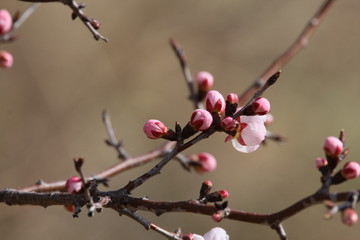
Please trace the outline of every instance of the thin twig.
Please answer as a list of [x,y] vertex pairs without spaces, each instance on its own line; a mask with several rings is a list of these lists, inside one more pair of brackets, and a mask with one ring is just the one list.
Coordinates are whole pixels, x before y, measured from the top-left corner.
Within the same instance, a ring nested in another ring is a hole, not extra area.
[[127,192],[127,193],[131,193],[131,191],[143,184],[146,181],[156,175],[159,174],[162,168],[167,165],[167,163],[179,153],[178,148],[178,146],[174,146],[176,147],[170,152],[157,164],[150,170],[144,174],[134,180],[130,181],[129,182],[126,186],[121,189]]
[[278,70],[277,72],[270,77],[269,78],[261,88],[257,91],[255,93],[252,97],[242,108],[242,109],[235,113],[232,117],[235,118],[240,117],[238,116],[243,115],[244,111],[259,97],[271,86],[276,82],[279,77],[281,73],[281,70]]
[[[172,151],[167,154],[157,165],[147,172],[134,180],[129,182],[126,186],[122,188],[125,192],[129,193],[133,190],[141,185],[146,181],[156,175],[159,174],[163,167],[165,167],[170,161],[173,158],[178,154],[198,142],[210,136],[217,131],[214,126],[207,130],[201,133],[195,137],[191,140],[183,144],[182,141],[179,141]],[[271,86],[276,82],[280,75],[280,71],[279,71],[269,78],[264,86],[254,94],[254,96],[246,103],[242,109],[233,115],[233,119],[234,118],[238,117],[243,114],[244,110],[249,106]]]
[[181,238],[179,237],[174,233],[168,231],[150,222],[134,212],[127,209],[122,209],[118,210],[119,214],[123,214],[127,216],[141,224],[147,230],[151,229],[152,230],[164,236],[168,239],[175,240],[181,240]]
[[[88,182],[93,179],[104,179],[113,177],[118,174],[125,171],[139,166],[149,162],[157,158],[162,157],[166,153],[173,147],[173,142],[168,142],[156,149],[155,149],[148,153],[138,156],[127,159],[127,161],[120,162],[101,171],[92,175],[86,178],[87,183]],[[27,187],[20,188],[16,189],[20,191],[30,192],[34,191],[35,192],[60,191],[65,191],[65,185],[66,181],[59,181],[46,183],[45,181],[41,180],[35,184]]]
[[96,208],[92,197],[89,190],[90,187],[86,185],[87,181],[82,171],[82,166],[84,162],[85,161],[81,158],[76,158],[75,160],[74,158],[74,163],[76,171],[77,171],[81,178],[84,192],[84,196],[86,200],[86,204],[88,209],[88,216],[90,217],[94,215],[94,212]]
[[114,129],[113,129],[109,114],[104,110],[102,114],[102,118],[109,138],[106,142],[109,146],[111,146],[116,150],[118,154],[118,158],[122,159],[120,160],[125,160],[129,158],[130,157],[123,147],[122,143],[116,138]]
[[200,103],[198,99],[198,97],[195,91],[194,83],[190,69],[187,63],[184,51],[180,45],[174,40],[170,38],[169,42],[175,54],[179,61],[182,71],[188,87],[190,94],[189,98],[194,104],[194,108],[196,109],[203,108]]
[[277,233],[279,235],[280,239],[281,240],[288,240],[285,230],[282,225],[281,223],[279,224],[277,224],[272,227]]
[[286,64],[302,49],[306,46],[314,32],[329,10],[335,1],[336,0],[325,0],[315,14],[309,21],[303,30],[295,41],[285,52],[275,59],[272,63],[254,82],[239,98],[240,105],[244,104],[253,94],[256,90],[263,86],[266,80],[272,75]]
[[94,36],[95,40],[99,40],[100,39],[108,43],[109,39],[105,37],[100,34],[97,30],[100,26],[99,22],[98,21],[87,16],[84,13],[81,9],[85,7],[86,6],[82,4],[78,4],[75,0],[21,0],[19,1],[30,2],[39,2],[43,3],[54,2],[59,2],[70,7],[71,8],[73,12],[72,17],[73,19],[77,18],[77,17],[81,19],[81,20]]

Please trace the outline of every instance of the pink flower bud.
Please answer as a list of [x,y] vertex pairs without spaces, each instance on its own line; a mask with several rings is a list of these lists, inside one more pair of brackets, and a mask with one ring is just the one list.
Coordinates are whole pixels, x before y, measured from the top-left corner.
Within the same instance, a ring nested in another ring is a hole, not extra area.
[[348,226],[352,226],[354,224],[358,221],[358,215],[356,211],[354,209],[350,208],[346,208],[346,209],[342,211],[341,218],[343,223]]
[[220,190],[219,192],[223,200],[224,199],[229,197],[229,192],[226,190]]
[[237,125],[236,120],[230,117],[225,117],[221,122],[221,126],[223,127],[225,131],[230,131],[234,130]]
[[343,144],[338,138],[333,136],[330,136],[326,138],[325,142],[323,147],[326,153],[326,154],[337,157],[340,155],[343,150]]
[[65,188],[68,193],[77,193],[81,190],[82,186],[82,182],[81,178],[74,176],[73,176],[66,181]]
[[218,213],[214,213],[211,217],[215,222],[220,222],[223,218],[223,214]]
[[210,188],[214,185],[213,184],[211,180],[207,180],[203,182],[203,184]]
[[0,35],[8,33],[11,30],[12,26],[12,18],[8,10],[4,9],[0,9]]
[[322,158],[316,158],[315,161],[316,168],[318,168],[318,169],[327,165],[328,163],[328,161],[326,159]]
[[342,171],[341,172],[343,177],[347,179],[352,179],[358,177],[360,174],[360,164],[356,162],[352,161],[350,161],[346,163],[342,169]]
[[204,90],[202,91],[207,91],[212,88],[214,81],[214,79],[211,73],[204,71],[200,71],[195,77],[195,79],[198,85],[199,89]]
[[231,93],[227,95],[226,100],[228,103],[232,104],[236,103],[237,104],[239,103],[239,99],[237,94],[233,93]]
[[64,205],[65,209],[70,212],[73,213],[75,212],[75,206],[73,205]]
[[168,128],[160,121],[151,119],[153,120],[148,120],[145,124],[143,128],[143,130],[145,134],[148,138],[155,139],[160,138],[168,132]]
[[13,64],[13,56],[8,52],[4,50],[1,50],[0,53],[0,67],[6,68],[10,68]]
[[200,198],[204,198],[205,197],[210,193],[212,186],[212,182],[209,180],[207,180],[203,182],[200,190]]
[[260,115],[264,115],[268,113],[269,113],[270,109],[270,103],[266,98],[260,97],[253,102],[252,107],[253,111],[257,114]]
[[206,110],[198,109],[193,112],[193,113],[190,120],[190,123],[193,128],[198,131],[203,131],[207,130],[211,126],[213,119],[212,115],[207,111]]
[[224,113],[226,105],[223,97],[219,92],[215,90],[212,90],[208,92],[205,99],[206,109],[210,112],[216,112],[222,114]]
[[215,157],[208,153],[204,152],[203,153],[195,154],[194,154],[189,157],[191,160],[192,161],[197,163],[199,164],[194,166],[194,170],[199,173],[201,173],[210,172],[215,170],[217,166],[217,162],[215,158]]

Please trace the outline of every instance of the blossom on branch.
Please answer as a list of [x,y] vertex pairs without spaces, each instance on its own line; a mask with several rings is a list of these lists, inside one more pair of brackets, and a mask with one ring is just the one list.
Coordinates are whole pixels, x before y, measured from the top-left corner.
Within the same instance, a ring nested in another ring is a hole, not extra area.
[[264,115],[269,113],[270,111],[270,103],[266,98],[260,97],[253,102],[252,107],[253,111],[257,114],[260,115]]
[[222,114],[225,112],[225,108],[226,106],[225,101],[223,97],[219,92],[215,90],[212,90],[208,92],[205,98],[205,102],[206,108],[209,112],[216,112],[220,114]]
[[201,236],[196,234],[191,234],[192,239],[191,237],[190,239],[195,240],[229,240],[229,237],[224,229],[217,227],[215,227],[208,232],[203,235],[205,236]]
[[197,154],[193,154],[189,156],[190,161],[190,165],[192,165],[192,166],[197,173],[203,173],[210,172],[215,170],[217,166],[217,162],[214,156],[208,153],[204,152]]
[[261,142],[265,139],[266,133],[266,129],[264,123],[266,120],[266,115],[260,116],[257,115],[253,116],[240,116],[239,120],[239,124],[237,128],[236,135],[234,136],[228,136],[225,141],[232,139],[232,144],[235,149],[240,152],[249,153],[255,151],[259,146]]
[[160,138],[165,135],[168,131],[168,129],[165,125],[165,124],[158,120],[151,119],[146,122],[143,128],[143,130],[145,134],[148,138],[155,139]]
[[344,224],[348,226],[351,226],[355,224],[358,220],[358,215],[356,211],[354,209],[350,208],[346,208],[346,209],[342,211],[341,215],[341,219]]
[[196,109],[193,113],[190,120],[190,125],[197,131],[204,131],[208,129],[211,125],[213,121],[213,117],[212,116],[208,111],[200,109]]
[[316,158],[315,160],[315,164],[316,168],[320,169],[320,168],[325,166],[329,163],[328,162],[326,159],[322,158]]
[[360,164],[356,162],[352,161],[350,161],[346,163],[342,169],[341,173],[343,177],[347,179],[351,179],[356,178],[360,176]]
[[7,33],[11,30],[13,22],[12,23],[12,18],[8,10],[4,9],[0,9],[0,35],[2,35]]
[[81,190],[82,186],[82,182],[81,178],[74,176],[73,176],[66,181],[65,188],[68,193],[77,193]]
[[199,89],[203,91],[207,91],[211,89],[213,87],[214,79],[213,75],[210,73],[206,71],[200,71],[195,77],[195,79]]
[[327,137],[324,143],[324,144],[323,148],[326,153],[326,154],[331,156],[338,157],[341,153],[343,150],[343,145],[342,141],[339,140],[339,138],[332,136],[328,136],[330,137]]
[[8,52],[4,50],[1,50],[0,53],[0,67],[5,68],[10,68],[13,64],[13,56]]

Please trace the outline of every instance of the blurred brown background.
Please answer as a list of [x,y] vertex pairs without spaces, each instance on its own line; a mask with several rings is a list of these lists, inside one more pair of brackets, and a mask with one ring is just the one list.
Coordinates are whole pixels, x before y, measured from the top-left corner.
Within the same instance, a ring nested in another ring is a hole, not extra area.
[[[51,181],[65,179],[75,174],[71,158],[81,156],[86,159],[85,172],[91,174],[117,162],[116,153],[102,142],[107,137],[101,119],[101,110],[108,109],[119,138],[123,139],[128,152],[133,155],[142,154],[161,144],[161,140],[153,141],[146,138],[142,132],[143,125],[148,118],[160,119],[172,127],[176,120],[185,125],[192,111],[192,106],[186,98],[188,94],[178,63],[168,44],[169,36],[177,39],[184,48],[193,73],[203,70],[211,71],[216,79],[215,88],[225,95],[230,92],[240,93],[268,66],[271,61],[290,45],[322,1],[307,0],[299,1],[271,0],[212,1],[206,0],[162,0],[104,1],[86,0],[86,13],[102,22],[101,33],[110,38],[110,43],[97,42],[79,20],[71,21],[70,9],[59,3],[43,4],[17,32],[20,40],[0,47],[13,53],[15,60],[14,68],[0,71],[0,188],[11,188],[29,185],[40,179]],[[147,196],[154,200],[184,200],[197,197],[201,182],[208,179],[214,181],[214,189],[227,189],[230,193],[230,207],[262,213],[278,211],[313,192],[319,187],[319,174],[314,166],[314,158],[323,156],[322,147],[325,136],[337,135],[342,127],[347,131],[347,145],[351,150],[348,160],[359,161],[359,149],[360,55],[360,3],[356,0],[337,1],[304,51],[283,68],[282,79],[264,95],[272,102],[272,111],[276,120],[269,130],[286,135],[290,140],[284,145],[271,143],[252,154],[237,153],[230,144],[223,144],[225,134],[218,134],[190,149],[187,153],[209,151],[218,159],[219,167],[213,174],[201,175],[185,172],[175,162],[168,165],[162,173],[134,192],[135,196]],[[1,239],[88,239],[163,239],[159,234],[146,231],[137,223],[110,210],[89,218],[83,212],[79,219],[74,219],[61,207],[44,208],[27,206],[8,206],[1,204],[0,225]],[[278,239],[277,234],[267,227],[225,220],[217,225],[209,217],[189,214],[166,214],[160,217],[147,213],[139,214],[170,231],[180,226],[184,232],[204,233],[214,226],[226,228],[232,240]],[[359,224],[350,228],[343,225],[338,215],[330,221],[323,220],[324,207],[319,205],[306,210],[284,223],[290,239],[335,239],[352,240],[360,238]],[[111,181],[112,190],[120,187],[154,166],[153,162],[115,177]],[[17,10],[24,10],[29,4],[11,0],[2,0],[0,8],[7,8],[13,13]],[[359,188],[360,180],[355,180],[333,188],[337,191]]]

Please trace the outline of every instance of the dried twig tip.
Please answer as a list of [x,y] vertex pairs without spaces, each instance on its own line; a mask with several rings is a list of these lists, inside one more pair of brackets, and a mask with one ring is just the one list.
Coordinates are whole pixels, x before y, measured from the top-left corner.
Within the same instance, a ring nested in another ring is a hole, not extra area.
[[268,84],[269,86],[274,84],[277,80],[279,77],[281,73],[281,70],[279,70],[269,78],[267,82],[267,86]]

